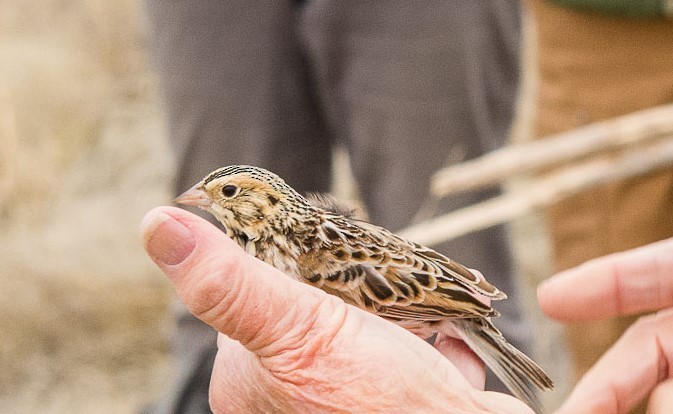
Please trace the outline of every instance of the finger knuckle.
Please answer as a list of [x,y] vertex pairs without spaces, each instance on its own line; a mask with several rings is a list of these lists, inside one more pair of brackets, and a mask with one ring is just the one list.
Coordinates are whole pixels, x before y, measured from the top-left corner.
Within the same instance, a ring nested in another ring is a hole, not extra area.
[[220,260],[209,262],[204,262],[203,266],[197,270],[199,274],[187,289],[186,298],[186,303],[192,313],[199,318],[207,322],[220,318],[229,309],[237,294],[237,286],[240,278],[236,277],[239,268],[237,260]]

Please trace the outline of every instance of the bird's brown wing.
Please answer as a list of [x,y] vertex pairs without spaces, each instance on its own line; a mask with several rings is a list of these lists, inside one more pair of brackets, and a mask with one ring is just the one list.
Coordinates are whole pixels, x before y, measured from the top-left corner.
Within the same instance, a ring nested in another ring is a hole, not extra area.
[[430,321],[451,317],[477,317],[498,315],[483,299],[500,299],[506,296],[478,274],[474,273],[458,263],[431,249],[406,240],[385,229],[366,222],[350,219],[337,215],[329,216],[322,226],[323,245],[320,251],[330,265],[323,274],[315,276],[313,283],[351,303],[367,308],[392,319]]

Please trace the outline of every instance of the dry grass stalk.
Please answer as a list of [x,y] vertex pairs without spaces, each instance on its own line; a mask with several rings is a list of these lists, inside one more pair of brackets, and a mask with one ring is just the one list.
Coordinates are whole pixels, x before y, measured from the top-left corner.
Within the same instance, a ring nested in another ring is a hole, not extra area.
[[552,136],[546,139],[519,144],[501,149],[474,160],[443,169],[436,173],[431,183],[431,190],[435,196],[444,197],[452,193],[489,186],[493,186],[514,175],[538,172],[592,155],[646,145],[653,141],[673,134],[673,105],[666,105],[631,114],[614,119],[597,123],[578,129]]
[[438,217],[410,227],[401,232],[405,237],[427,245],[434,245],[476,231],[518,218],[563,199],[596,186],[617,180],[644,174],[655,170],[673,165],[673,134],[669,134],[666,140],[659,140],[646,146],[641,146],[637,151],[627,150],[614,157],[603,157],[570,166],[537,179],[527,187],[507,193],[475,205]]

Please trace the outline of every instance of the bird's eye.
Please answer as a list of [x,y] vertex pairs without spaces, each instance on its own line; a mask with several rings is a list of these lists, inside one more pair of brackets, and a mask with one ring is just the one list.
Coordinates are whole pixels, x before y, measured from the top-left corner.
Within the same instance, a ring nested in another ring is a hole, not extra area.
[[234,185],[225,185],[222,189],[221,191],[224,196],[228,198],[232,198],[236,195],[238,191],[238,187]]

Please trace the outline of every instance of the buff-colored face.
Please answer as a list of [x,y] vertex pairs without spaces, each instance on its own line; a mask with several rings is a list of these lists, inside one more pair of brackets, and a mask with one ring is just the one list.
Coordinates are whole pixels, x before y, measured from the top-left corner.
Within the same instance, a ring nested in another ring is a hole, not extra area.
[[282,193],[270,186],[267,182],[240,174],[209,179],[208,177],[197,184],[176,199],[177,203],[197,206],[213,214],[224,226],[233,230],[249,233],[254,232],[254,227],[266,222],[274,217],[278,212],[285,197]]

